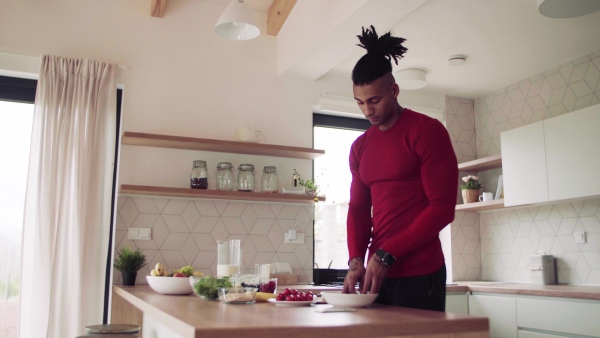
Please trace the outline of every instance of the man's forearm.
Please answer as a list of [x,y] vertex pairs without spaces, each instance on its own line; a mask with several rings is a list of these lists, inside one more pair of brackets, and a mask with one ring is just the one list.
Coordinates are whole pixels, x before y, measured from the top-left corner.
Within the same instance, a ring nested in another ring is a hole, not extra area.
[[353,271],[357,270],[362,267],[364,267],[364,258],[358,257],[354,257],[350,259],[348,263],[349,265],[349,271]]

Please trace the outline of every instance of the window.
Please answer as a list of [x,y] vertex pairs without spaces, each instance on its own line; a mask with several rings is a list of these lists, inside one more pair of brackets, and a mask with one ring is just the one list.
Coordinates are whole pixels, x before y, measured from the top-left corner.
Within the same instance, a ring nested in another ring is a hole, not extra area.
[[[5,178],[0,181],[0,337],[13,338],[18,337],[18,327],[21,266],[21,248],[22,228],[31,136],[37,80],[8,77],[0,76],[0,154],[2,154],[2,166],[0,166],[0,177]],[[104,324],[108,319],[108,303],[110,287],[110,273],[112,265],[111,249],[112,242],[109,242],[109,248],[107,254],[106,292],[105,297]],[[120,110],[122,98],[122,89],[117,89],[117,122],[115,158],[116,164],[118,154],[120,121]],[[115,165],[112,208],[115,206],[116,178],[116,167]],[[110,239],[114,228],[111,217]],[[115,214],[113,209],[110,214]]]
[[0,152],[3,164],[0,169],[0,201],[0,337],[17,338],[19,305],[21,265],[21,241],[24,206],[29,158],[29,152],[33,119],[36,80],[31,80],[0,77]]
[[314,114],[313,121],[314,148],[325,150],[325,155],[314,159],[314,172],[315,180],[320,186],[320,192],[326,196],[326,202],[315,204],[314,253],[314,261],[321,268],[347,269],[348,254],[346,236],[346,220],[350,195],[351,174],[349,168],[349,156],[351,145],[371,124],[365,119],[351,118]]

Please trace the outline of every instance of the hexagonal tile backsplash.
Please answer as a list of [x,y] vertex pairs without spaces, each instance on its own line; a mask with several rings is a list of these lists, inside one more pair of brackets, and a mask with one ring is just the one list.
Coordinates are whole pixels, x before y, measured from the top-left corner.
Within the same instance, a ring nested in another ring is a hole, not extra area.
[[[527,268],[529,257],[539,251],[552,254],[556,260],[558,283],[600,285],[600,199],[590,199],[581,201],[523,208],[480,212],[457,212],[451,227],[453,272],[454,280],[473,280],[530,282],[530,274]],[[459,163],[500,153],[500,133],[505,131],[600,103],[600,50],[501,89],[476,100],[452,97],[446,97],[446,122]],[[495,192],[501,168],[478,173],[485,190]],[[575,244],[573,236],[574,231],[587,231],[587,244]]]
[[[206,274],[215,275],[217,262],[217,240],[240,239],[242,247],[242,272],[253,272],[255,263],[289,262],[294,273],[299,273],[299,281],[304,282],[312,282],[313,252],[313,229],[312,222],[314,213],[312,205],[256,203],[194,199],[178,199],[119,196],[115,238],[116,251],[126,246],[135,249],[142,249],[146,255],[149,265],[138,272],[137,283],[146,284],[146,276],[157,262],[162,262],[169,269],[175,269],[190,265]],[[284,244],[284,234],[294,225],[305,234],[305,244]],[[128,228],[138,228],[152,228],[151,240],[127,240]],[[114,277],[115,283],[121,283],[121,275],[117,272]]]

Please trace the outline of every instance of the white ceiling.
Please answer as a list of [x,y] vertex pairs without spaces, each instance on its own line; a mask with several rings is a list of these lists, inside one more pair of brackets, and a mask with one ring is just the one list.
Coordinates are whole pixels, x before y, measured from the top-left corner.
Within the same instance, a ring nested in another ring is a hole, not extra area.
[[[392,34],[406,38],[407,55],[394,68],[394,72],[403,69],[418,68],[427,71],[428,85],[421,90],[440,92],[450,95],[475,99],[539,73],[600,50],[600,11],[577,18],[565,19],[550,19],[538,13],[536,0],[427,0],[411,13],[405,16],[391,28]],[[341,61],[323,76],[348,78],[355,63],[365,53],[362,48],[356,47],[356,52],[350,57]],[[467,64],[457,67],[448,66],[448,57],[458,54],[467,56]],[[267,9],[273,0],[244,0],[247,4],[257,10]],[[350,36],[357,36],[361,31],[353,29],[346,33]],[[378,29],[378,22],[364,23],[364,26],[372,24]],[[288,20],[294,20],[293,10]]]

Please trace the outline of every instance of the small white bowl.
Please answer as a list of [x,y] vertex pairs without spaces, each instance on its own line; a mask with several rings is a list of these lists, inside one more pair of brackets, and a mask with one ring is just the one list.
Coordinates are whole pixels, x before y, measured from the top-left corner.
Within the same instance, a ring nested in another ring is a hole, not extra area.
[[159,293],[163,294],[172,295],[176,295],[191,294],[193,290],[187,277],[178,277],[156,276],[146,276],[148,283],[153,290]]
[[344,294],[340,292],[322,291],[321,294],[322,298],[329,304],[336,308],[349,308],[364,307],[374,302],[378,295],[379,294]]

